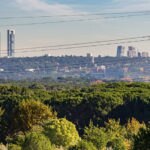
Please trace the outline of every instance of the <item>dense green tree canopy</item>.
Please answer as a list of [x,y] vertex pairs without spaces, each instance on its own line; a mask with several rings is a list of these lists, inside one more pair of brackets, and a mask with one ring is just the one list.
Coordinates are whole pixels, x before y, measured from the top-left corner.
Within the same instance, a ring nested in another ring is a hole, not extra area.
[[[45,81],[35,83],[33,82],[30,83],[21,81],[8,84],[0,84],[0,143],[7,145],[13,149],[18,149],[24,145],[26,139],[33,139],[32,136],[26,136],[34,132],[43,136],[54,144],[59,149],[60,145],[63,148],[71,148],[82,149],[83,146],[86,149],[104,149],[108,146],[117,150],[124,149],[131,150],[133,145],[137,148],[136,146],[143,147],[142,143],[146,143],[145,145],[149,146],[149,131],[146,127],[149,121],[150,115],[150,83],[127,83],[121,82],[94,84],[86,86],[82,85],[62,84],[47,83],[45,78]],[[30,144],[34,143],[34,140],[32,140]],[[139,129],[143,127],[143,131]],[[90,122],[94,123],[91,126]],[[57,118],[55,117],[57,112]]]

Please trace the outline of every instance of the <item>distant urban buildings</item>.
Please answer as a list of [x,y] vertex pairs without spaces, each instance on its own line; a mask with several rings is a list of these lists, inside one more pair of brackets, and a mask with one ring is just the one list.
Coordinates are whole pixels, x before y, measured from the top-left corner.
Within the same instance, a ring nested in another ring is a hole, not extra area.
[[7,56],[10,57],[14,57],[15,49],[15,31],[13,30],[7,30]]
[[127,52],[126,54],[125,47],[123,46],[118,46],[117,48],[117,52],[116,57],[125,57],[125,56],[130,58],[139,57],[149,57],[149,53],[147,52],[138,52],[136,48],[132,46],[128,46]]
[[95,60],[94,56],[90,53],[87,53],[87,58],[89,58],[90,59],[92,64],[95,64]]
[[91,53],[87,53],[87,57],[90,58],[92,57],[92,54]]
[[142,56],[141,52],[138,52],[137,56],[138,54],[138,57],[142,57]]
[[149,57],[149,53],[147,52],[142,52],[142,57]]
[[128,47],[127,56],[131,58],[136,57],[137,57],[137,55],[136,48],[132,46],[130,46]]
[[118,46],[117,49],[117,57],[124,57],[125,55],[125,47],[123,46]]

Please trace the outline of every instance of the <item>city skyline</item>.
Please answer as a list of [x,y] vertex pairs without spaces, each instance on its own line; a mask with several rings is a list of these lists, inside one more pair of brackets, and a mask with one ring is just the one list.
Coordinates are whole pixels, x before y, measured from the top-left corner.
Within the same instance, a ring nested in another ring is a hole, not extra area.
[[120,45],[118,47],[117,45],[116,57],[127,57],[131,58],[136,57],[149,57],[149,52],[145,51],[143,51],[139,52],[137,48],[132,46],[131,45],[127,47]]
[[[135,47],[131,45],[129,45],[126,47],[123,45],[118,45],[117,48],[116,55],[114,56],[119,57],[149,57],[149,52],[147,51],[139,51],[138,48]],[[15,57],[15,30],[13,29],[8,29],[7,32],[7,47],[6,54],[4,51],[0,51],[0,55],[3,57]],[[29,49],[29,52],[33,52],[35,48],[36,49],[40,52],[40,51],[47,52],[46,48],[50,49],[48,48],[51,46],[47,46],[45,47],[27,47],[23,49],[18,49],[16,50],[21,50],[16,52],[21,54],[25,53],[29,53],[28,52]],[[142,40],[148,40],[146,39],[150,37],[144,36],[146,37],[131,37],[128,39],[120,39],[112,40],[113,41],[120,41],[120,40],[124,42],[124,40],[126,41],[127,40],[127,44],[129,42],[129,43],[137,39]],[[88,45],[81,45],[84,44],[91,44],[89,43],[72,43],[72,44],[68,44],[69,47],[69,45],[71,46],[70,50],[71,48],[72,50],[72,46],[76,46],[76,45],[80,47],[88,47]],[[85,55],[81,55],[71,54],[73,56],[81,56],[90,55],[94,57],[98,56],[102,56],[102,54],[100,53],[97,55],[93,55],[91,51],[90,53],[86,53]],[[109,46],[109,39],[108,41],[100,41],[90,42],[97,44],[102,42],[102,46],[103,44],[103,42],[107,45],[108,44]],[[38,56],[56,56],[49,53],[44,53],[41,55]],[[52,48],[53,46],[56,50],[58,48],[59,50],[59,45],[53,45]],[[71,55],[63,54],[59,56],[65,56],[63,55],[69,56]],[[27,57],[34,57],[29,55],[28,55]],[[62,45],[62,49],[64,47],[65,45]],[[20,55],[19,57],[25,57]],[[132,41],[128,41],[130,39]],[[117,44],[113,44],[111,45],[115,45]],[[66,44],[67,50],[68,48]],[[105,55],[108,56],[110,55]],[[61,47],[60,48],[61,50]],[[74,50],[74,47],[73,48]],[[42,49],[39,49],[40,48]]]
[[[2,46],[2,50],[6,50],[7,39],[6,34],[7,29],[12,28],[16,31],[16,49],[24,47],[31,47],[47,45],[53,45],[80,42],[86,42],[100,40],[109,40],[113,39],[140,36],[149,35],[150,31],[149,26],[150,25],[149,16],[139,16],[137,17],[132,17],[120,19],[101,20],[80,22],[66,23],[50,24],[30,26],[15,26],[13,27],[9,26],[3,27],[3,25],[16,24],[21,23],[43,21],[47,21],[52,20],[48,18],[44,19],[27,19],[19,20],[15,19],[6,20],[2,20],[0,31],[1,32]],[[146,0],[136,0],[136,5],[134,0],[127,1],[119,0],[113,0],[109,1],[107,0],[102,2],[95,0],[91,2],[91,1],[82,2],[73,0],[71,1],[66,0],[60,1],[59,0],[55,2],[50,0],[17,0],[13,1],[8,0],[0,2],[0,17],[15,16],[15,17],[24,16],[54,15],[71,14],[87,13],[100,12],[111,12],[142,11],[149,11],[150,2]],[[116,56],[116,49],[117,45],[110,46],[105,46],[88,48],[68,50],[52,51],[32,53],[30,52],[23,55],[38,56],[48,53],[52,55],[86,55],[86,53],[90,52],[94,55],[98,55],[100,54],[103,56],[109,55]],[[139,48],[139,51],[146,51],[150,52],[150,41],[146,42],[134,43],[132,45]],[[124,46],[129,46],[128,44],[124,44]],[[57,20],[55,17],[53,20]],[[18,53],[17,56],[21,56]],[[141,8],[138,7],[141,6]]]

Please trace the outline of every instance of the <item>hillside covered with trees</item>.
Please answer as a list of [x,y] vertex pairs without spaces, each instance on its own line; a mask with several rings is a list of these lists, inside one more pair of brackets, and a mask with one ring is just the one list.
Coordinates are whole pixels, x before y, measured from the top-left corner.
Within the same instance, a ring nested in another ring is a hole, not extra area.
[[150,150],[150,123],[149,125],[150,117],[150,83],[132,83],[116,82],[114,83],[105,83],[79,86],[70,84],[66,85],[61,84],[59,85],[55,84],[35,83],[1,83],[0,88],[0,150],[52,150]]

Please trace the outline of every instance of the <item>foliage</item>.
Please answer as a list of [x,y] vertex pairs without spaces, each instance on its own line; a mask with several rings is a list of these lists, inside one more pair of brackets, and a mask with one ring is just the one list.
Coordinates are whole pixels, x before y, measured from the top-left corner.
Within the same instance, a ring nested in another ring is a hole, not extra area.
[[128,139],[132,139],[135,135],[137,135],[140,129],[141,128],[145,128],[145,124],[143,123],[141,123],[134,118],[130,119],[132,120],[129,119],[127,125],[126,124],[127,133],[127,137]]
[[44,135],[40,133],[38,133],[32,132],[34,133],[28,133],[26,137],[25,142],[23,145],[23,150],[53,150],[50,140]]
[[77,145],[69,148],[69,150],[97,150],[97,148],[93,145],[94,144],[90,142],[85,140],[81,140]]
[[9,144],[8,146],[8,150],[22,150],[21,146],[13,144]]
[[4,111],[0,106],[0,117],[3,115]]
[[67,147],[76,145],[80,139],[77,131],[74,124],[69,121],[67,121],[67,120],[63,118],[64,119],[54,119],[47,121],[44,125],[45,133],[49,138],[53,144],[60,146],[62,146]]
[[6,140],[8,144],[9,142],[9,146],[11,143],[13,148],[13,145],[17,145],[22,146],[25,141],[25,134],[21,132],[17,132],[19,133],[15,133],[15,134],[11,136],[7,136]]
[[20,126],[22,130],[26,130],[30,129],[35,125],[37,125],[50,118],[54,118],[55,116],[51,109],[52,108],[50,108],[38,101],[30,100],[26,100],[28,101],[22,101],[19,106],[18,114],[17,118],[18,116],[18,126]]
[[107,141],[107,137],[105,132],[103,128],[99,128],[94,126],[92,122],[91,122],[88,128],[87,126],[84,131],[84,139],[86,139],[88,141],[92,142],[96,148],[101,150],[102,149],[106,146]]
[[113,150],[126,150],[123,139],[119,138],[115,138],[117,139],[114,139],[110,142],[108,142],[106,147],[109,148],[111,148]]
[[120,121],[119,120],[117,121],[113,119],[109,119],[108,122],[105,123],[105,128],[106,132],[109,137],[109,139],[113,139],[111,140],[118,138],[118,137],[123,138],[124,138],[125,134],[126,136],[126,131],[124,127],[120,125]]
[[139,133],[135,136],[134,141],[134,143],[133,150],[149,150],[150,148],[150,127],[149,125],[146,129],[142,128],[140,129]]
[[[46,136],[59,150],[61,145],[65,147],[61,149],[65,149],[71,146],[71,148],[78,148],[83,146],[93,148],[92,144],[98,149],[105,148],[109,144],[119,149],[122,144],[122,150],[125,145],[127,150],[131,150],[132,145],[137,146],[143,143],[137,142],[139,140],[147,145],[146,140],[148,142],[146,134],[149,129],[145,129],[150,117],[150,83],[130,83],[120,82],[96,84],[85,86],[67,84],[49,83],[46,78],[42,81],[37,81],[37,85],[33,82],[23,81],[4,84],[0,84],[0,142],[6,144],[13,146],[22,146],[24,144],[27,134],[35,132]],[[65,119],[56,119],[56,113],[53,112],[57,112],[57,118],[67,118]],[[78,133],[79,133],[83,140],[80,140]],[[89,124],[91,120],[93,124]],[[76,131],[75,125],[77,127]]]

